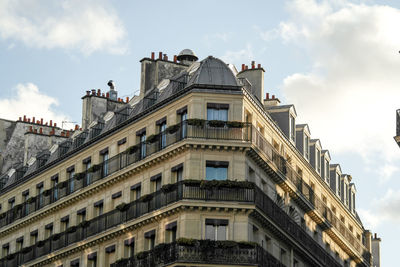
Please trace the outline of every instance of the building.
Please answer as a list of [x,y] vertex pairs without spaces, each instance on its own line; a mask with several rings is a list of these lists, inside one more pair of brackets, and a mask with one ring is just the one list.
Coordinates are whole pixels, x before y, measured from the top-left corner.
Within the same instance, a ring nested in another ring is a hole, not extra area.
[[372,257],[373,249],[379,250],[379,242],[372,243],[372,233],[364,229],[356,210],[356,188],[350,175],[344,173],[339,164],[333,164],[329,153],[318,139],[312,138],[310,126],[296,123],[297,112],[293,105],[282,105],[274,95],[264,94],[264,70],[260,64],[242,65],[241,71],[211,56],[199,61],[193,50],[185,49],[171,61],[161,53],[141,60],[141,74],[140,95],[129,99],[120,99],[112,81],[108,92],[102,93],[100,89],[88,91],[83,97],[82,126],[69,131],[58,128],[50,122],[22,117],[17,121],[0,120],[2,172],[0,179],[0,226],[1,266],[206,266],[369,266],[380,260]]
[[397,144],[400,146],[400,110],[399,108],[396,112],[396,136],[394,138]]

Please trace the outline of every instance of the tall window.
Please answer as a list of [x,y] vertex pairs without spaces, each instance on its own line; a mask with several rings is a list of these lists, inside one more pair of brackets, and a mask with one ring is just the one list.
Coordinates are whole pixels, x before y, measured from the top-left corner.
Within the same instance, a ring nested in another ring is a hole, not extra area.
[[207,106],[207,120],[219,120],[226,121],[228,120],[228,116],[229,104],[222,104],[212,103],[208,103]]
[[103,200],[101,200],[94,203],[94,212],[95,210],[94,214],[95,216],[99,216],[103,214]]
[[150,230],[152,231],[149,231],[144,234],[145,242],[145,250],[150,250],[154,248],[155,244],[155,237],[156,233],[155,230]]
[[329,166],[329,162],[326,158],[325,160],[325,180],[329,185],[330,181],[330,177]]
[[306,135],[304,135],[304,154],[305,158],[309,160],[309,145],[310,137],[309,137]]
[[97,252],[94,252],[90,253],[87,257],[87,261],[88,267],[97,267]]
[[45,227],[45,238],[49,238],[53,233],[53,223],[49,223],[51,224],[47,224]]
[[75,178],[74,180],[75,170],[73,166],[67,169],[67,173],[69,185],[69,192],[74,192],[75,188]]
[[24,240],[23,236],[16,239],[16,251],[20,251],[23,247],[23,244]]
[[102,156],[103,167],[102,172],[103,170],[103,177],[107,176],[109,173],[109,155],[108,148],[107,148],[100,151],[100,155]]
[[156,124],[159,128],[159,134],[160,134],[159,138],[160,138],[159,140],[160,144],[159,142],[160,149],[163,149],[167,144],[167,136],[165,131],[166,129],[166,117],[163,117],[163,118],[157,121],[156,120]]
[[185,138],[187,134],[187,126],[185,122],[187,119],[187,110],[184,110],[181,114],[181,124],[182,128],[181,132],[182,134],[182,138]]
[[174,242],[176,241],[177,231],[177,221],[170,223],[166,225],[165,232],[165,242],[170,243],[170,242]]
[[223,161],[206,161],[206,180],[227,180],[228,172],[228,168],[229,162]]
[[160,172],[159,174],[152,176],[150,179],[152,186],[153,193],[154,192],[159,191],[161,189],[162,181],[162,176]]
[[9,243],[7,243],[3,245],[2,248],[2,254],[3,258],[9,255]]
[[38,230],[35,230],[31,232],[30,235],[30,244],[33,245],[37,243],[38,239]]
[[341,180],[339,173],[336,173],[336,194],[339,196],[341,196],[340,183],[340,178]]
[[85,221],[86,217],[86,208],[83,208],[77,211],[77,224],[81,223],[81,222]]
[[27,190],[25,190],[22,194],[24,205],[24,214],[25,216],[29,214],[29,206],[30,206],[28,202],[27,201],[29,198],[29,189]]
[[52,184],[53,190],[53,197],[54,201],[58,200],[59,195],[58,180],[58,175],[55,175],[51,177]]
[[172,179],[173,179],[172,182],[178,182],[183,180],[183,163],[182,163],[175,166],[172,169],[171,167]]
[[61,223],[61,231],[66,231],[64,230],[68,229],[69,225],[69,216],[67,216],[69,215],[65,216],[63,218],[62,217],[60,221]]
[[85,180],[85,184],[87,185],[91,184],[91,178],[92,174],[89,172],[88,171],[91,166],[91,159],[90,157],[85,159],[84,159],[82,163],[83,163],[84,169],[86,171]]
[[316,169],[319,174],[321,174],[321,152],[317,147],[316,152]]
[[44,188],[43,182],[40,183],[36,185],[37,189],[38,203],[39,207],[42,207],[44,203],[44,198],[43,194]]
[[135,239],[133,238],[131,238],[124,241],[124,256],[125,258],[132,257],[134,256],[135,244]]
[[10,209],[14,208],[15,204],[15,197],[13,197],[8,200],[9,205],[9,209]]
[[146,142],[145,144],[146,138],[146,129],[144,128],[136,132],[136,136],[138,137],[138,140],[140,144],[140,158],[142,159],[146,157]]
[[294,115],[293,117],[290,113],[289,118],[289,131],[290,139],[293,141],[295,141],[295,120]]
[[228,220],[214,219],[206,219],[205,223],[206,228],[205,239],[216,240],[227,240],[227,232]]
[[132,186],[131,187],[131,201],[138,200],[141,196],[141,183],[138,183]]
[[111,246],[105,248],[105,259],[104,266],[110,266],[115,260],[115,251],[116,247],[115,245],[111,245]]

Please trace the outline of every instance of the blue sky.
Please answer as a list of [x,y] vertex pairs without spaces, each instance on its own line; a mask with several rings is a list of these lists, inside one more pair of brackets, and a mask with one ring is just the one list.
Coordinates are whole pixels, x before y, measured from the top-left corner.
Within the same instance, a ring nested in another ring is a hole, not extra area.
[[107,81],[111,79],[115,81],[119,95],[132,97],[139,88],[140,76],[140,59],[149,56],[152,51],[166,53],[171,58],[185,48],[192,48],[201,59],[209,55],[214,55],[240,68],[242,63],[249,65],[253,59],[265,68],[265,91],[276,95],[285,103],[296,104],[299,123],[309,123],[312,138],[319,138],[324,149],[329,149],[334,163],[340,163],[344,172],[351,174],[357,188],[357,208],[366,228],[382,237],[382,266],[397,266],[397,242],[400,238],[400,195],[399,168],[400,150],[392,139],[395,132],[395,110],[400,107],[400,53],[400,1],[356,1],[336,0],[328,1],[306,0],[264,1],[121,1],[114,0],[86,1],[71,0],[57,1],[21,0],[14,1],[0,0],[0,117],[14,119],[24,115],[42,117],[48,120],[81,122],[81,98],[89,88],[107,89]]

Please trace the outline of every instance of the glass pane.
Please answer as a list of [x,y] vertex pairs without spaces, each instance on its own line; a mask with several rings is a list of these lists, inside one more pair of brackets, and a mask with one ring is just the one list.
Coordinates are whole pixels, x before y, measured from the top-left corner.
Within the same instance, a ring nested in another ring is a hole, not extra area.
[[217,229],[217,240],[226,240],[226,226],[218,226]]
[[212,180],[216,178],[213,178],[217,176],[216,175],[215,168],[211,167],[206,167],[206,180]]
[[205,239],[215,240],[215,226],[211,225],[206,225],[206,234]]

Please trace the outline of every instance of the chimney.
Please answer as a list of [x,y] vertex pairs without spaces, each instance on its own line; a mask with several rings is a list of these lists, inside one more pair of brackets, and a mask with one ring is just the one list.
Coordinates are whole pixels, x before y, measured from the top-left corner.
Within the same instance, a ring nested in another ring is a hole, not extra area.
[[261,64],[258,64],[257,68],[260,69],[261,68]]
[[151,59],[154,60],[155,58],[155,53],[153,52],[151,52]]
[[100,96],[101,94],[101,89],[98,89],[97,92],[97,96]]
[[43,124],[43,118],[41,118],[40,123],[42,126]]
[[86,93],[87,96],[91,95],[90,94],[90,90],[87,90]]
[[168,61],[168,57],[167,54],[163,54],[163,59],[164,61]]
[[277,98],[275,98],[275,95],[272,95],[270,99],[269,97],[269,93],[266,93],[266,98],[264,100],[264,107],[267,108],[265,107],[278,106],[280,104],[280,100]]
[[126,97],[126,103],[129,103],[129,97]]
[[106,94],[106,98],[109,98],[110,97],[110,93],[108,91]]
[[177,63],[177,55],[174,55],[174,57],[173,62]]
[[40,126],[39,133],[42,134],[43,134],[43,130]]
[[19,121],[23,120],[22,119],[22,117],[19,117]]
[[245,64],[242,64],[241,71],[244,71],[245,69]]
[[35,121],[35,117],[32,118],[32,123],[35,124],[36,120]]
[[57,123],[54,123],[54,127],[57,127]]
[[162,60],[162,52],[159,52],[159,59]]
[[52,120],[50,120],[50,127],[54,126],[53,125]]
[[26,121],[26,115],[24,115],[23,120],[25,123]]
[[251,61],[251,69],[248,69],[248,66],[243,64],[241,69],[243,69],[243,65],[244,65],[245,70],[250,70],[238,73],[237,77],[240,78],[245,78],[250,82],[251,86],[251,92],[260,102],[261,104],[263,101],[262,97],[264,94],[264,70],[261,68],[255,68],[255,61]]

